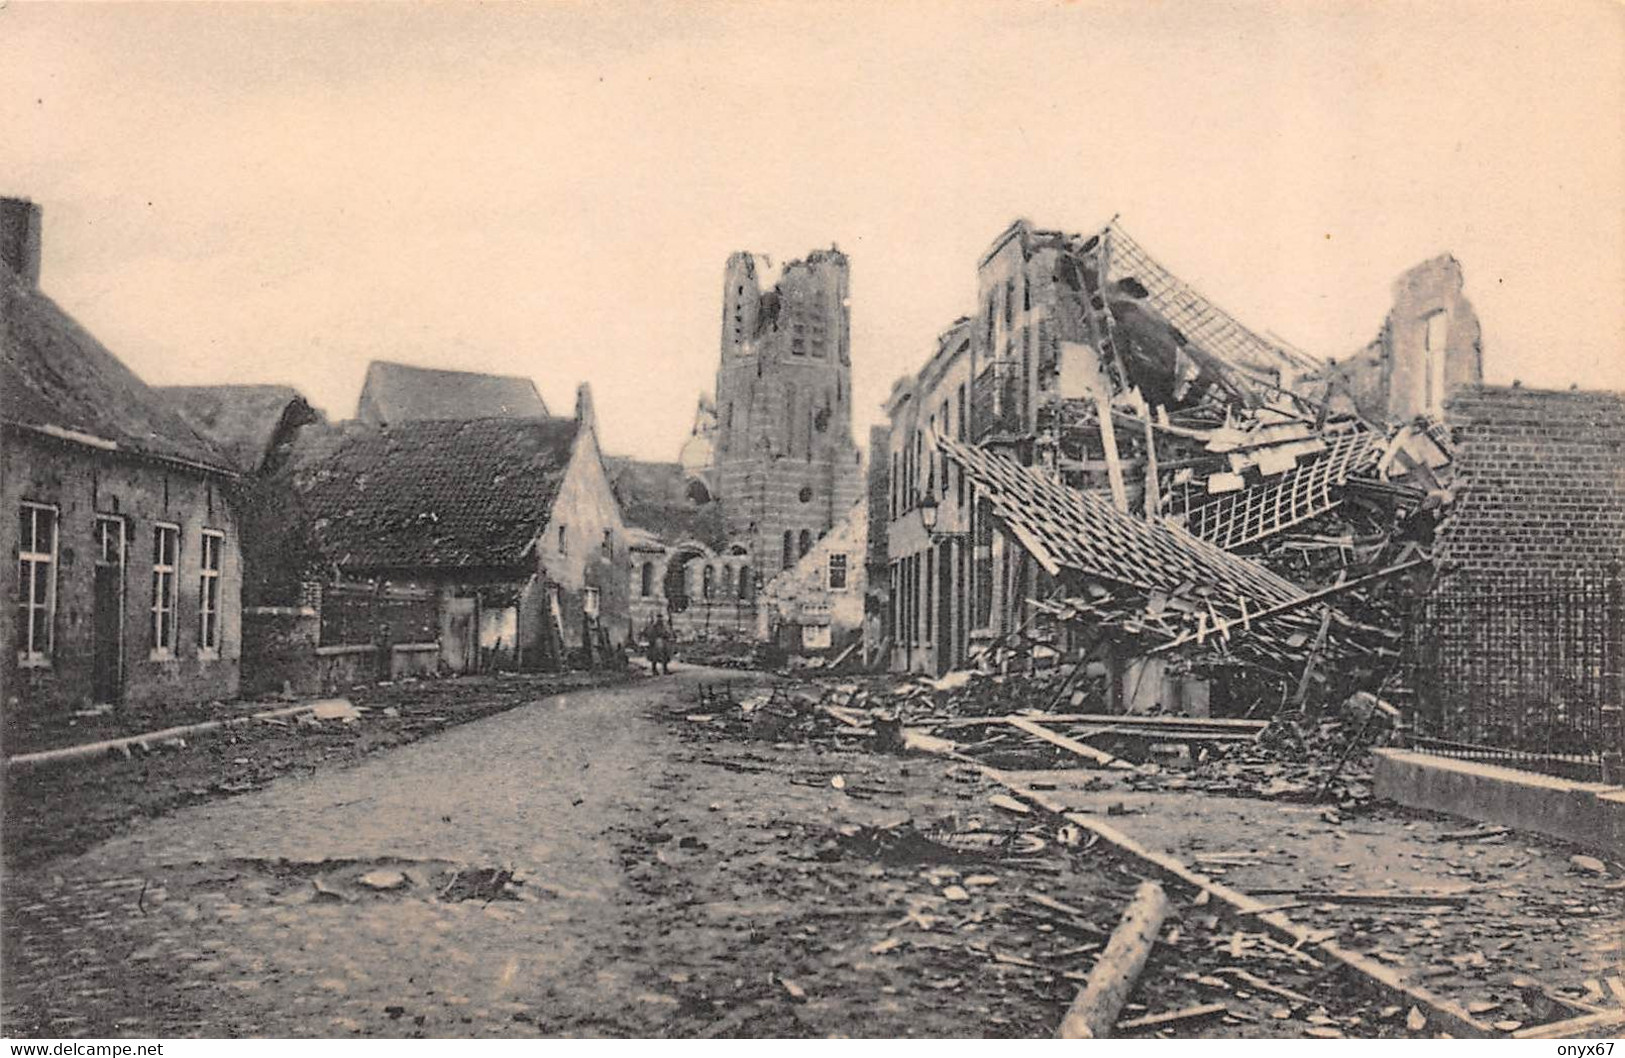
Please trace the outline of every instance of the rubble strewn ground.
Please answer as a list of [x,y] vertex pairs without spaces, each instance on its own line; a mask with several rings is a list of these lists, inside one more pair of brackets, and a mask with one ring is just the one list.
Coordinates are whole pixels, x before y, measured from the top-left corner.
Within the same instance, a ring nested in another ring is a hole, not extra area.
[[[449,680],[412,680],[355,689],[348,698],[360,711],[360,720],[283,719],[259,721],[201,737],[160,742],[128,756],[112,753],[59,767],[8,769],[5,778],[4,862],[11,870],[82,850],[139,820],[165,814],[185,806],[253,791],[284,775],[311,775],[320,768],[338,766],[555,693],[622,680],[626,673],[603,672],[537,676],[510,674]],[[7,743],[8,754],[82,744],[117,735],[271,710],[288,703],[262,701],[173,710],[138,718],[118,717],[113,724],[100,717],[59,719],[53,726],[28,728],[28,737]]]
[[[1318,803],[1314,779],[1337,744],[1335,723],[1278,759],[1248,741],[1180,751],[1121,743],[1125,767],[1079,768],[1075,756],[1039,740],[975,748],[989,729],[961,708],[984,681],[809,680],[692,669],[678,676],[556,696],[501,680],[463,680],[392,689],[342,734],[290,729],[344,766],[311,769],[153,819],[112,822],[124,832],[80,854],[28,857],[7,876],[4,1016],[17,1031],[60,1035],[695,1036],[1051,1036],[1142,877],[1145,865],[1011,795],[982,771],[977,753],[999,753],[1020,781],[1239,888],[1292,907],[1288,912],[1502,1025],[1554,1020],[1624,969],[1617,926],[1625,907],[1618,865],[1570,860],[1576,851],[1514,833],[1461,836],[1465,824],[1371,805],[1355,759],[1345,787]],[[1175,907],[1123,1020],[1222,1003],[1223,1007],[1161,1031],[1175,1037],[1434,1036],[1437,1023],[1179,884],[1167,885]],[[355,748],[384,707],[419,719],[487,713],[481,723],[438,727],[436,737],[371,755]],[[1349,892],[1431,892],[1438,903],[1339,903]],[[199,753],[155,756],[147,781]],[[951,737],[962,758],[908,748]],[[1001,709],[1018,691],[987,679]]]

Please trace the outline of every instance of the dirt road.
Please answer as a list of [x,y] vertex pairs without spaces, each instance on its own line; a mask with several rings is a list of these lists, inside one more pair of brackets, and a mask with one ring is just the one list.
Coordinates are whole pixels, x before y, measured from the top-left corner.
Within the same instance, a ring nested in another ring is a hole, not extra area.
[[[5,878],[3,1030],[14,1036],[1050,1036],[1140,879],[1135,866],[1005,799],[975,768],[934,757],[873,752],[870,732],[835,725],[835,737],[807,742],[767,721],[725,735],[707,714],[740,709],[702,700],[702,688],[726,682],[737,700],[769,677],[691,668],[674,676],[547,696],[416,741],[142,821],[80,854],[34,861]],[[1223,1002],[1223,1014],[1176,1027],[1177,1036],[1431,1036],[1434,1027],[1409,1027],[1403,1008],[1182,895],[1125,1018]],[[419,691],[424,698],[504,693],[452,684]]]
[[[699,682],[750,678],[692,669],[669,678],[551,697],[340,768],[279,779],[264,789],[145,821],[82,855],[29,868],[6,881],[5,1004],[6,1032],[33,1035],[548,1035],[849,1034],[1043,1032],[1072,989],[1061,983],[1044,1009],[1030,1009],[1021,993],[1002,999],[993,973],[975,1004],[950,998],[954,974],[894,982],[882,972],[819,982],[835,936],[911,913],[883,868],[866,864],[830,871],[812,859],[839,821],[910,812],[895,773],[934,765],[800,747],[769,763],[688,741],[665,717],[688,707]],[[953,782],[910,783],[953,801]],[[830,785],[840,772],[884,796]],[[854,949],[860,963],[875,937]]]

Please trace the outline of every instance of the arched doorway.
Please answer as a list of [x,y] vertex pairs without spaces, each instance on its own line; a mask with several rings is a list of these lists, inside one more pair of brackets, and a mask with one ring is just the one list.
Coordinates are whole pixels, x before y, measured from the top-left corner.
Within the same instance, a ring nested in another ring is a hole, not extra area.
[[704,549],[694,545],[685,545],[677,548],[670,553],[663,581],[664,592],[669,610],[675,613],[684,612],[689,606],[691,600],[686,569],[688,563],[697,558],[704,558],[707,554]]

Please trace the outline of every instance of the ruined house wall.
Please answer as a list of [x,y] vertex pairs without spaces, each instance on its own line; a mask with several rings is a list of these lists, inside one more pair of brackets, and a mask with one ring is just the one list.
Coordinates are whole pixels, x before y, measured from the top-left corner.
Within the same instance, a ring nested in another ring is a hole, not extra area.
[[526,589],[520,607],[518,633],[521,646],[527,654],[538,649],[549,617],[548,585],[557,585],[567,650],[582,647],[587,622],[583,607],[585,588],[598,590],[599,620],[614,646],[626,645],[632,633],[627,534],[599,449],[595,430],[589,427],[578,431],[569,465],[555,498],[552,512],[534,547],[538,578]]
[[753,564],[767,576],[785,567],[783,540],[787,531],[792,542],[790,565],[799,557],[803,531],[814,540],[826,533],[863,492],[860,455],[851,435],[851,390],[847,260],[834,250],[817,252],[786,266],[778,284],[769,292],[760,291],[753,260],[743,253],[730,257],[725,276],[720,364],[716,386],[715,483],[724,512],[727,536],[748,548]]
[[866,477],[868,530],[865,563],[865,637],[864,656],[866,664],[871,663],[881,645],[891,634],[888,618],[890,597],[887,529],[889,520],[890,468],[890,433],[888,425],[871,426],[868,447],[870,457]]
[[[633,637],[641,641],[644,630],[655,617],[668,618],[674,635],[679,639],[756,634],[758,590],[748,556],[737,554],[716,555],[702,545],[693,542],[672,548],[642,544],[630,552],[630,612]],[[682,608],[675,611],[667,593],[667,580],[673,560],[681,562],[685,599]],[[648,566],[647,581],[643,569]],[[709,579],[709,596],[705,588]]]
[[1060,240],[1056,232],[1036,232],[1026,220],[1019,220],[993,241],[978,265],[978,308],[974,321],[976,442],[993,435],[1026,436],[1036,431],[1036,412],[1044,397],[1060,387],[1060,346],[1063,341],[1084,341],[1089,337],[1076,327],[1077,312],[1064,311],[1063,301],[1082,297],[1062,279]]
[[[1446,397],[1462,388],[1482,382],[1481,329],[1475,312],[1463,294],[1464,277],[1459,262],[1447,254],[1419,264],[1402,275],[1394,284],[1394,303],[1384,328],[1383,339],[1388,355],[1388,417],[1397,421],[1427,413],[1442,414]],[[1430,317],[1443,314],[1443,346],[1437,349],[1439,330],[1435,323],[1430,333]]]
[[[942,672],[962,662],[974,621],[972,610],[976,571],[970,536],[971,490],[961,471],[928,445],[927,438],[935,431],[957,438],[969,436],[972,345],[965,340],[975,321],[962,321],[938,336],[938,351],[916,377],[902,384],[888,405],[889,430],[883,458],[887,472],[885,505],[887,554],[886,621],[892,638],[888,666],[894,671]],[[928,493],[937,503],[937,536],[927,534],[919,513],[920,502]]]
[[[764,608],[775,627],[800,627],[799,641],[788,645],[806,650],[838,649],[862,628],[866,587],[865,560],[868,537],[868,504],[861,502],[853,505],[846,517],[790,569],[776,576],[765,589]],[[844,586],[836,587],[831,583],[831,556],[838,556],[845,561],[846,579]]]
[[[6,430],[0,474],[0,550],[9,555],[7,604],[0,608],[0,635],[4,642],[4,694],[8,706],[15,700],[25,709],[83,708],[93,701],[96,615],[97,516],[122,517],[126,544],[122,579],[123,703],[132,707],[236,698],[240,680],[242,567],[237,517],[221,479]],[[50,666],[22,667],[16,649],[19,508],[24,500],[56,507],[58,514],[57,558],[52,570],[57,590]],[[179,554],[175,580],[176,647],[171,656],[156,655],[152,620],[154,528],[159,522],[179,526]],[[204,528],[224,533],[219,591],[220,646],[216,653],[199,650],[201,539]]]

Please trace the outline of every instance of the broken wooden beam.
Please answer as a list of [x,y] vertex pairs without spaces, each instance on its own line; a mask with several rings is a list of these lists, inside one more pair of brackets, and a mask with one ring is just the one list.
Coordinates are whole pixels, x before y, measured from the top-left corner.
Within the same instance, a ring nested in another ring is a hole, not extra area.
[[1283,896],[1293,898],[1294,903],[1314,904],[1318,903],[1356,905],[1400,904],[1409,905],[1464,907],[1468,901],[1466,893],[1391,892],[1380,890],[1339,891],[1323,890],[1278,889],[1251,889],[1252,896]]
[[997,769],[966,758],[954,751],[953,744],[936,738],[941,747],[919,742],[915,747],[970,764],[988,778],[1040,808],[1095,835],[1147,867],[1190,886],[1227,907],[1231,913],[1251,918],[1296,948],[1308,947],[1362,976],[1391,995],[1433,1012],[1455,1037],[1488,1038],[1500,1035],[1495,1029],[1473,1017],[1463,1006],[1400,978],[1393,970],[1327,939],[1321,939],[1260,900],[1197,873],[1172,856],[1150,850],[1104,822],[1070,810],[1053,798],[1019,783]]
[[1122,769],[1129,769],[1134,766],[1110,754],[1052,731],[1024,717],[1007,717],[1007,723],[1018,730],[1089,760],[1103,767]]
[[1114,727],[1136,727],[1150,730],[1169,728],[1197,731],[1229,732],[1255,734],[1268,726],[1268,721],[1239,718],[1091,713],[1033,713],[954,718],[935,725],[944,729],[961,727],[998,725],[1019,718],[1042,724],[1080,724]]
[[[1291,613],[1363,586],[1429,563],[1430,559],[1418,558],[1306,594],[1288,602],[1279,604],[1248,615],[1245,621],[1241,618],[1225,620],[1206,630],[1206,634],[1226,634],[1234,628]],[[1144,652],[1144,656],[1160,655],[1186,645],[1201,638],[1199,632],[1185,632]]]
[[1562,1021],[1518,1030],[1511,1034],[1513,1039],[1560,1039],[1600,1035],[1602,1031],[1625,1025],[1625,1006]]
[[260,721],[276,723],[285,718],[300,717],[314,713],[318,706],[344,699],[324,699],[270,710],[172,727],[140,734],[120,737],[72,746],[20,754],[6,758],[5,764],[8,769],[63,763],[101,755],[121,752],[128,756],[132,748],[150,749],[152,745],[168,743]]
[[1304,994],[1274,984],[1240,967],[1219,967],[1212,972],[1217,976],[1230,976],[1246,984],[1253,989],[1270,993],[1300,1005],[1313,1005],[1314,1001]]
[[1214,1002],[1185,1008],[1160,1014],[1144,1016],[1119,1022],[1116,1026],[1117,1033],[1153,1031],[1188,1024],[1192,1022],[1212,1019],[1230,1013],[1225,1003]]
[[1140,885],[1120,924],[1091,970],[1085,985],[1074,1000],[1062,1022],[1058,1034],[1061,1039],[1108,1039],[1124,1005],[1136,987],[1170,907],[1167,895],[1158,883],[1148,881]]
[[1452,841],[1474,841],[1507,835],[1511,833],[1510,828],[1503,826],[1495,826],[1485,827],[1481,826],[1471,829],[1448,832],[1440,835],[1437,840],[1441,842]]

